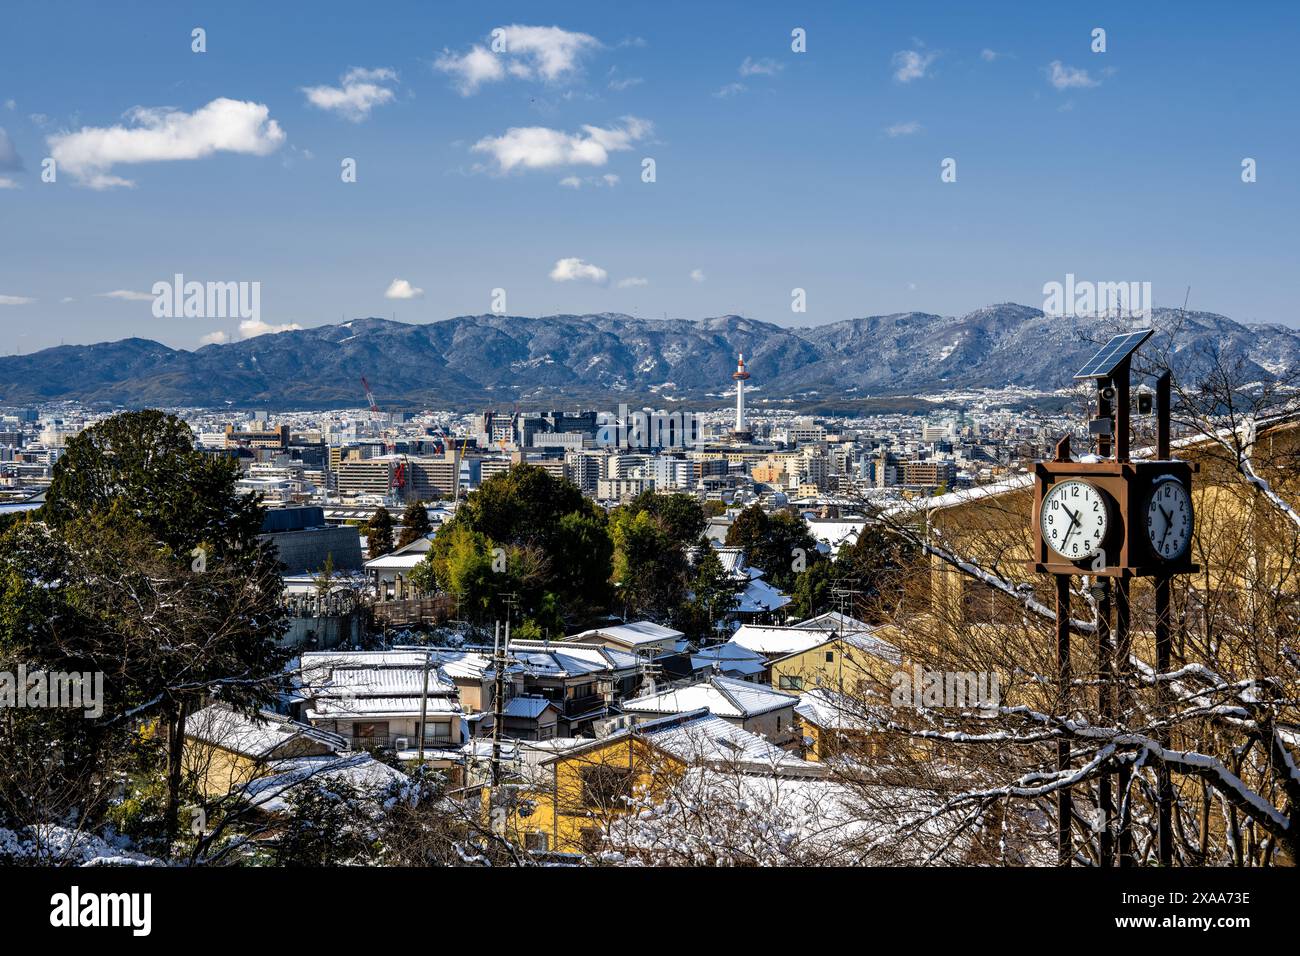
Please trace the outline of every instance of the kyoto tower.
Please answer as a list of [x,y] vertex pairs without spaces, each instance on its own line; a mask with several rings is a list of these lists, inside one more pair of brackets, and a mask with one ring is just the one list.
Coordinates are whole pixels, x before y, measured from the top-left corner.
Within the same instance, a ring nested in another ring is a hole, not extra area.
[[733,433],[736,438],[742,440],[748,440],[750,434],[746,424],[744,396],[745,382],[751,377],[746,368],[742,352],[738,356],[738,366],[732,377],[736,382],[736,415],[735,428]]

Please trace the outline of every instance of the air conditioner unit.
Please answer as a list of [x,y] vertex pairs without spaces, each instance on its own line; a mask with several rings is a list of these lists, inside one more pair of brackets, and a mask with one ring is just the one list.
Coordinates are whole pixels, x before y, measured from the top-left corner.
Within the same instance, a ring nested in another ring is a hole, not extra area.
[[403,750],[410,749],[409,738],[407,737],[396,737],[394,740],[394,750]]

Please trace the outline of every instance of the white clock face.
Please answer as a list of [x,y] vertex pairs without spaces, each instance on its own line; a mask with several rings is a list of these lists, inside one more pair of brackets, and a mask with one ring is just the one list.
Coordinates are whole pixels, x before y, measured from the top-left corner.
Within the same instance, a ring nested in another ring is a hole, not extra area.
[[1101,551],[1108,527],[1109,513],[1106,500],[1102,492],[1087,482],[1076,480],[1067,480],[1054,485],[1044,497],[1040,520],[1043,538],[1055,552],[1072,561],[1096,557]]
[[1165,560],[1171,560],[1182,555],[1190,544],[1192,528],[1192,516],[1191,505],[1187,491],[1183,484],[1177,479],[1163,479],[1155,484],[1148,502],[1146,520],[1146,531],[1154,553]]

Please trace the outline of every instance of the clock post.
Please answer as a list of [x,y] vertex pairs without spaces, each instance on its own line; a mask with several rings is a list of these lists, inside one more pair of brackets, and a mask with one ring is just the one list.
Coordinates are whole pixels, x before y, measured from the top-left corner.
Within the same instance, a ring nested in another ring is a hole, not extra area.
[[[1095,414],[1087,428],[1096,452],[1079,461],[1071,455],[1069,436],[1062,437],[1051,460],[1035,464],[1034,557],[1029,564],[1034,571],[1054,575],[1056,587],[1056,636],[1061,708],[1068,714],[1073,697],[1070,652],[1071,578],[1085,575],[1096,610],[1097,711],[1104,724],[1125,723],[1134,706],[1128,687],[1131,674],[1131,587],[1134,577],[1154,578],[1156,603],[1156,664],[1160,674],[1169,671],[1172,576],[1197,570],[1190,562],[1192,465],[1170,459],[1170,379],[1167,372],[1157,382],[1157,424],[1159,437],[1154,460],[1131,461],[1131,365],[1133,355],[1154,330],[1146,329],[1112,337],[1074,378],[1095,381]],[[1109,773],[1098,780],[1099,863],[1104,866],[1133,864],[1130,796],[1132,769],[1125,763],[1117,772],[1119,820]],[[1159,861],[1168,866],[1172,856],[1172,789],[1167,771],[1161,766],[1157,780]],[[1058,791],[1058,865],[1069,866],[1073,855],[1071,824],[1074,803],[1067,787]],[[1062,775],[1070,768],[1069,742],[1057,741],[1057,769]],[[1157,705],[1165,706],[1163,685],[1157,684]],[[1161,732],[1160,743],[1167,745],[1167,734]]]

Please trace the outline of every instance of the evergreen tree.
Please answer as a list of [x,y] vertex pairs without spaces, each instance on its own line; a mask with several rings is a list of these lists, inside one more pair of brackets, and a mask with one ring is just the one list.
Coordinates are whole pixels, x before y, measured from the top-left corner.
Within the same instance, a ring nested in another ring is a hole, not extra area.
[[706,540],[701,540],[692,585],[692,598],[686,610],[686,624],[692,637],[713,639],[718,636],[717,623],[727,620],[737,606],[739,584],[730,578],[715,550]]
[[405,509],[401,520],[402,530],[397,542],[397,547],[400,548],[430,534],[433,530],[426,508],[421,501],[413,501]]
[[381,505],[376,511],[366,526],[366,533],[368,544],[368,557],[372,560],[389,553],[394,549],[393,533],[394,523],[391,515],[385,507]]
[[726,545],[744,549],[747,563],[763,571],[766,581],[776,587],[787,592],[794,588],[798,573],[825,559],[800,515],[787,511],[778,511],[769,516],[756,504],[742,510],[728,530]]
[[[58,465],[44,507],[30,520],[8,530],[0,548],[0,663],[21,661],[51,671],[98,672],[104,674],[103,714],[83,720],[80,731],[59,725],[58,713],[41,712],[30,736],[12,725],[0,751],[11,763],[0,774],[15,787],[0,798],[28,791],[16,803],[38,818],[64,801],[79,814],[94,813],[94,801],[85,797],[96,781],[112,781],[114,755],[129,746],[138,725],[152,723],[164,730],[152,739],[166,744],[167,774],[164,828],[169,844],[177,832],[181,782],[180,761],[185,715],[213,693],[237,708],[251,709],[273,703],[285,684],[282,668],[288,655],[276,643],[285,626],[280,568],[273,546],[259,539],[264,512],[255,497],[237,492],[238,467],[231,460],[196,451],[189,427],[174,416],[149,410],[112,416],[73,438]],[[41,768],[40,785],[23,784],[24,768],[38,767],[22,756],[33,744],[59,756]]]

